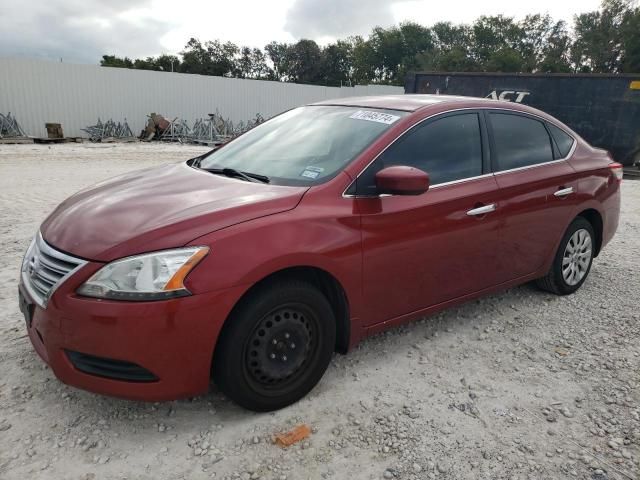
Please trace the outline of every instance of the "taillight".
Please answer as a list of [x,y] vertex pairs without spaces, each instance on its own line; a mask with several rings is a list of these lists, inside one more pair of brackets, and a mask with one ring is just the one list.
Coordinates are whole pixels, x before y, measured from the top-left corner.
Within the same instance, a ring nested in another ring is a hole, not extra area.
[[623,177],[623,165],[619,163],[615,162],[612,163],[608,165],[615,177],[618,181],[622,181]]

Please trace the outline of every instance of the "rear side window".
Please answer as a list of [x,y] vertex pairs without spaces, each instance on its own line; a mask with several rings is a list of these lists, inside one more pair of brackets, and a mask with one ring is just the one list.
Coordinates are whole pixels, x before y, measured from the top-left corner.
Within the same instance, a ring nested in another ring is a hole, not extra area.
[[559,128],[552,124],[546,124],[558,148],[560,154],[559,158],[563,158],[567,157],[573,145],[574,141],[572,137]]
[[518,115],[498,113],[489,113],[495,145],[495,158],[496,162],[494,166],[495,171],[502,171],[554,161],[551,139],[543,123],[531,118]]
[[417,126],[389,147],[379,158],[379,168],[400,165],[416,167],[428,173],[432,185],[482,175],[482,149],[480,128],[478,114],[474,113],[466,113],[450,116]]

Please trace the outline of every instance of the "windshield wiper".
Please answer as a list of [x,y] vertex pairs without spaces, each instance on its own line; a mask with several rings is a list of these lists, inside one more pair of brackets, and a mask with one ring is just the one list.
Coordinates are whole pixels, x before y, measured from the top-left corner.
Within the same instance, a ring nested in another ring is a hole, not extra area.
[[217,149],[215,148],[213,149],[208,151],[202,154],[197,156],[187,160],[189,161],[187,162],[192,162],[188,165],[195,168],[199,168],[201,163],[203,159],[212,153]]
[[200,167],[201,169],[214,174],[221,174],[230,177],[234,177],[241,178],[247,181],[252,182],[265,183],[269,183],[270,181],[269,177],[262,175],[249,172],[244,172],[231,168],[204,168]]
[[202,160],[206,154],[206,153],[199,156],[197,156],[188,160],[190,163],[191,161],[190,166],[195,167],[193,168],[198,168]]

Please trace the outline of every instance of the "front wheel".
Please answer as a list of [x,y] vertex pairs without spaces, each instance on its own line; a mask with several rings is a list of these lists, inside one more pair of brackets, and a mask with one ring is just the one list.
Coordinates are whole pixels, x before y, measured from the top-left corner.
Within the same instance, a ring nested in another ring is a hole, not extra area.
[[254,411],[269,411],[279,409],[298,401],[316,385],[329,365],[335,344],[336,324],[332,309],[325,296],[313,286],[305,282],[291,280],[272,283],[259,287],[245,298],[227,320],[216,349],[213,364],[213,377],[221,391],[239,405]]
[[595,243],[595,237],[592,224],[582,217],[577,217],[570,225],[561,241],[550,270],[546,276],[536,281],[537,285],[542,289],[560,295],[566,295],[575,292],[585,281],[590,271],[594,255]]

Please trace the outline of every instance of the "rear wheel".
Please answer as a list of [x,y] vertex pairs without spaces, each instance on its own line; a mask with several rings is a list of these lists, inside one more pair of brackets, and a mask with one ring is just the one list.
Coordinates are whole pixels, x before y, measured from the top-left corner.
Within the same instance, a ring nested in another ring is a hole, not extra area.
[[570,225],[562,239],[550,270],[546,276],[536,281],[537,285],[542,289],[560,295],[566,295],[575,292],[584,282],[589,274],[593,259],[595,244],[595,236],[592,224],[582,217],[577,217]]
[[336,326],[332,310],[325,296],[311,285],[304,282],[291,280],[264,285],[253,292],[239,305],[228,319],[217,346],[213,366],[214,380],[222,391],[235,402],[248,409],[258,411],[269,411],[284,407],[297,401],[309,392],[319,381],[329,364],[335,345]]

